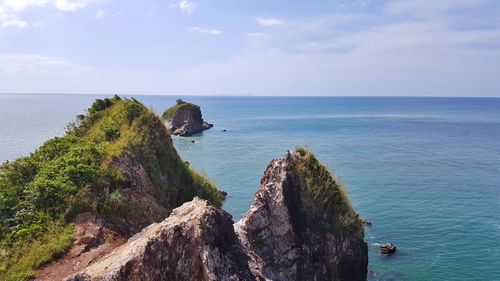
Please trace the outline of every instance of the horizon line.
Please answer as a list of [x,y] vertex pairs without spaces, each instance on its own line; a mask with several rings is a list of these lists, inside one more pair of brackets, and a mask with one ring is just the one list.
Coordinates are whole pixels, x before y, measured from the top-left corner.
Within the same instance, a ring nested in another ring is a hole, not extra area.
[[111,96],[115,95],[124,96],[155,96],[178,97],[249,97],[264,98],[268,97],[277,98],[281,97],[286,98],[294,97],[301,98],[330,98],[338,97],[341,98],[368,98],[372,97],[377,98],[392,98],[390,97],[399,98],[500,98],[500,96],[451,96],[443,95],[445,96],[435,95],[437,96],[429,95],[269,95],[247,94],[210,94],[206,95],[202,94],[148,94],[141,93],[133,94],[105,93],[52,93],[34,92],[32,93],[28,92],[16,93],[0,92],[0,95],[49,95],[72,96],[70,95],[79,96]]

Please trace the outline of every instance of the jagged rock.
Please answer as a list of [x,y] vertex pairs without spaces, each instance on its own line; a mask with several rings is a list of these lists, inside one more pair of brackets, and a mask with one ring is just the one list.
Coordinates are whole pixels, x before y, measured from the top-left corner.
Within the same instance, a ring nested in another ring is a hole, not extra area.
[[165,125],[171,134],[175,135],[184,136],[192,136],[192,135],[203,131],[212,128],[213,124],[208,123],[203,120],[201,111],[199,106],[191,103],[185,102],[179,99],[176,105],[166,110],[163,115]]
[[194,200],[174,209],[171,215],[161,223],[153,224],[134,236],[126,243],[101,260],[89,266],[81,273],[67,279],[72,281],[93,280],[105,281],[138,280],[144,281],[153,280],[221,280],[225,281],[254,280],[248,266],[247,259],[240,246],[233,229],[231,216],[227,213],[212,206],[206,201],[195,198]]
[[250,258],[249,264],[252,272],[256,277],[268,280],[365,280],[367,275],[367,246],[363,239],[363,227],[358,215],[351,208],[341,188],[326,170],[319,163],[310,152],[301,149],[287,154],[284,158],[272,161],[267,168],[250,210],[234,227],[244,250]]
[[341,186],[310,152],[299,149],[278,160],[273,160],[267,168],[251,208],[243,218],[234,225],[229,214],[197,198],[172,211],[171,215],[161,223],[153,224],[134,236],[126,243],[102,259],[96,261],[78,274],[70,277],[68,281],[181,280],[259,280],[287,281],[310,280],[320,281],[327,280],[366,280],[368,258],[362,222],[352,208]]
[[391,243],[384,243],[379,246],[380,254],[384,256],[389,256],[395,254],[397,250],[396,246],[395,246]]

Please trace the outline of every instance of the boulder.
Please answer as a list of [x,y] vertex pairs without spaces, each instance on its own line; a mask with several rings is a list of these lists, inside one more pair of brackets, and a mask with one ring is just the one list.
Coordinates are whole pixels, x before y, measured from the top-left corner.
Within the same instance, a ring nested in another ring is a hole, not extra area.
[[86,268],[83,272],[77,274],[67,279],[69,281],[88,281],[92,280],[107,281],[122,281],[185,280],[221,280],[225,281],[254,280],[248,266],[247,258],[241,248],[233,229],[231,216],[226,212],[210,205],[207,201],[196,198],[192,201],[184,204],[180,207],[173,210],[172,214],[162,222],[153,224],[134,236],[125,244],[119,247],[107,256]]

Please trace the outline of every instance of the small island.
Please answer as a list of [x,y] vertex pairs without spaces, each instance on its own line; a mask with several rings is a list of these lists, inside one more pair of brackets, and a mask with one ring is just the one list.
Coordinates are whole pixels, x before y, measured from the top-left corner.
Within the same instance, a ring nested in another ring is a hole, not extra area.
[[182,99],[178,99],[175,106],[171,107],[164,112],[162,118],[163,116],[164,123],[167,128],[172,135],[184,136],[187,137],[211,128],[213,127],[213,124],[208,123],[203,120],[201,111],[199,106],[188,102],[183,101]]

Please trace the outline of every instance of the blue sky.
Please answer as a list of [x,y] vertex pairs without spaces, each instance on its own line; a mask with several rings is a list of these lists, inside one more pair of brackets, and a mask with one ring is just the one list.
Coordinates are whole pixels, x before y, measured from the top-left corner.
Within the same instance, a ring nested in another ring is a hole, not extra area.
[[257,0],[247,1],[225,0],[153,0],[149,1],[111,0],[0,0],[0,93],[87,93],[225,95],[322,95],[479,96],[500,96],[500,0],[331,0],[323,1]]

